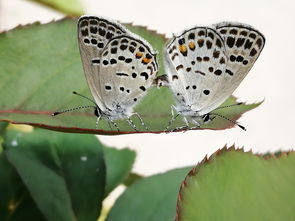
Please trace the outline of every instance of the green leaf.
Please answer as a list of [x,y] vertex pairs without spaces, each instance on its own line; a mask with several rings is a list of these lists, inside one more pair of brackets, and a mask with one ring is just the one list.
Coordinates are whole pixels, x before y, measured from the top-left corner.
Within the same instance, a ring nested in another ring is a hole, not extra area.
[[26,134],[13,131],[8,132],[5,138],[4,146],[8,159],[16,169],[38,207],[43,213],[47,220],[95,220],[98,218],[104,194],[105,184],[105,167],[102,147],[95,137],[91,135],[67,134],[60,134],[42,130],[38,130],[31,133]]
[[[17,28],[8,32],[0,34],[0,76],[1,80],[0,85],[1,98],[0,103],[0,121],[6,121],[14,123],[22,123],[58,131],[112,135],[113,134],[136,133],[124,119],[116,121],[121,131],[109,127],[106,119],[99,121],[99,126],[96,130],[96,118],[93,110],[82,110],[52,117],[51,114],[56,111],[84,105],[90,105],[89,101],[72,94],[74,90],[91,98],[91,95],[85,79],[77,46],[76,20],[64,19],[59,21],[43,25],[37,24]],[[148,95],[135,108],[135,112],[139,113],[151,131],[146,131],[136,116],[131,117],[140,132],[148,132],[159,133],[165,130],[171,117],[171,106],[174,102],[171,91],[165,87],[159,88],[151,88]],[[161,35],[141,27],[135,27],[128,25],[130,29],[149,41],[159,53],[160,71],[158,75],[164,75],[161,51],[164,46],[165,38]],[[248,105],[244,104],[235,107],[222,109],[217,112],[233,120],[240,118],[241,114],[258,106],[259,104]],[[203,125],[203,128],[216,129],[224,129],[233,126],[231,122],[218,117],[209,124]],[[185,124],[180,116],[175,122],[171,129]],[[226,103],[236,103],[235,98],[231,97]]]
[[143,178],[143,176],[136,173],[130,173],[128,177],[124,180],[124,184],[125,186],[129,186],[136,182],[138,180]]
[[19,221],[28,220],[32,220],[45,221],[46,219],[38,208],[34,201],[30,195],[30,193],[25,189],[23,193],[19,199],[18,198],[19,201],[8,204],[12,209],[6,218],[6,220]]
[[227,150],[226,147],[212,155],[209,159],[205,159],[195,168],[189,173],[182,185],[178,199],[177,214],[177,220],[185,221],[198,220],[207,221],[220,220],[233,221],[264,220],[295,220],[295,194],[294,190],[295,184],[295,152],[283,153],[264,157],[240,150],[234,150],[234,146]]
[[135,152],[126,148],[124,149],[119,150],[115,148],[103,147],[104,154],[107,172],[106,183],[106,189],[105,194],[107,195],[108,194],[116,187],[126,179],[129,173],[132,168],[135,158]]
[[39,210],[33,200],[30,196],[27,190],[20,177],[15,169],[8,161],[4,152],[0,152],[0,199],[1,197],[0,204],[0,220],[15,220],[13,221],[22,220],[45,220],[44,217]]
[[171,221],[175,216],[175,210],[177,198],[177,194],[179,190],[179,186],[185,175],[191,168],[190,166],[189,168],[175,169],[162,174],[155,175],[150,177],[140,179],[129,187],[118,199],[113,207],[110,212],[107,220],[116,221],[131,221],[129,220],[136,221]]
[[49,6],[50,7],[56,10],[66,14],[69,15],[74,15],[78,16],[84,14],[82,5],[80,1],[78,0],[29,0],[32,1],[37,2],[43,5]]
[[[8,125],[8,123],[6,122],[0,122],[0,137],[4,136],[2,135],[5,134],[5,131]],[[0,144],[1,146],[1,141]]]

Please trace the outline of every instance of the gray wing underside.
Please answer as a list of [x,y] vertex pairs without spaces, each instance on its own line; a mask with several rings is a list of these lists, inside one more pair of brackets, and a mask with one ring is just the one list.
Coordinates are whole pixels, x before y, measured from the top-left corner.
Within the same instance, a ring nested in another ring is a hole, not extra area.
[[184,33],[172,40],[165,50],[166,56],[166,65],[169,71],[168,75],[171,88],[175,95],[177,101],[185,108],[191,109],[195,111],[199,111],[210,106],[214,103],[214,99],[217,93],[220,93],[220,89],[228,79],[228,76],[225,74],[227,58],[224,52],[225,48],[223,40],[215,30],[207,27],[196,27],[184,32]]
[[148,90],[151,86],[156,76],[158,69],[155,55],[150,45],[137,37],[133,34],[132,36],[120,36],[111,40],[104,49],[101,59],[100,68],[102,74],[100,80],[101,96],[107,108],[111,110],[120,109],[131,110],[133,106],[139,102],[141,98],[145,96]]
[[[172,40],[165,50],[166,64],[170,73],[169,78],[170,84],[173,91],[178,102],[183,105],[190,105],[194,111],[198,111],[200,115],[208,113],[222,104],[233,92],[238,86],[249,71],[263,48],[265,41],[263,35],[256,30],[246,25],[234,23],[218,23],[211,28],[205,27],[197,27],[186,31],[181,35]],[[185,45],[188,49],[186,57],[179,51],[180,45],[178,40],[185,38]],[[193,50],[189,49],[189,42],[194,42],[197,47]],[[208,47],[206,43],[208,40],[212,42],[212,46]],[[195,39],[190,39],[191,32],[195,34]],[[201,48],[198,44],[202,39],[204,43]],[[208,61],[203,61],[206,56],[210,57]],[[196,89],[191,89],[192,85],[196,85]],[[205,36],[198,32],[206,32]],[[190,62],[196,61],[195,66]],[[210,92],[207,96],[205,90]],[[198,57],[203,59],[198,62]],[[183,68],[179,68],[179,65],[183,65]],[[181,80],[177,81],[176,76]],[[189,85],[190,89],[186,89]]]
[[225,53],[228,58],[226,69],[232,72],[233,74],[229,80],[226,87],[224,89],[224,95],[216,96],[216,101],[219,105],[212,109],[204,110],[205,112],[209,112],[213,110],[226,100],[235,90],[239,86],[241,82],[246,76],[253,66],[255,62],[259,56],[263,48],[265,43],[265,39],[262,33],[252,27],[248,25],[234,22],[224,22],[216,24],[213,26],[224,40],[225,46]]
[[99,65],[102,51],[110,40],[115,37],[124,34],[128,33],[128,30],[121,25],[116,22],[108,20],[94,16],[81,16],[78,22],[78,42],[84,71],[87,82],[93,97],[98,106],[103,110],[105,107],[101,97],[101,90],[99,81],[100,73],[100,67]]

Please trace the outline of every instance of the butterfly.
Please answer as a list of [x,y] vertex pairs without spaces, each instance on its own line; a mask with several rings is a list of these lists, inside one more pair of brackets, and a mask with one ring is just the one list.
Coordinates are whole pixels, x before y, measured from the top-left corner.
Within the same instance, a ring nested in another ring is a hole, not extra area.
[[[73,109],[93,107],[94,113],[97,117],[97,124],[102,117],[110,122],[119,130],[115,120],[126,119],[129,124],[133,129],[138,130],[130,118],[132,115],[136,115],[144,126],[143,121],[138,113],[133,112],[134,106],[145,96],[155,80],[158,69],[158,64],[156,58],[156,54],[150,44],[140,37],[132,33],[123,26],[116,22],[104,18],[93,16],[81,16],[78,21],[78,41],[82,63],[86,79],[92,95],[94,99],[94,106],[84,106]],[[55,115],[69,111],[69,110],[54,113]],[[73,92],[87,99],[84,95]]]
[[[220,106],[235,90],[250,70],[263,49],[265,42],[265,38],[259,31],[248,25],[239,23],[229,22],[223,22],[207,27],[194,27],[169,40],[164,49],[164,62],[168,77],[169,86],[173,93],[176,102],[176,106],[172,105],[172,117],[166,129],[167,131],[176,118],[181,115],[186,125],[180,128],[189,128],[190,123],[196,128],[216,117],[221,117],[230,121],[236,124],[243,129],[244,127],[229,119],[212,111],[222,108]],[[173,108],[177,113],[176,117],[173,114]]]

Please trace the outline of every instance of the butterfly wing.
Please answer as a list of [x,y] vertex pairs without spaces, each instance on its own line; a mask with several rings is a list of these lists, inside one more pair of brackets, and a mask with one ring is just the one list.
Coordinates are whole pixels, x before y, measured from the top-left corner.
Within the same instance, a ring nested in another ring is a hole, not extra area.
[[[228,59],[226,65],[226,72],[230,77],[226,84],[227,85],[222,93],[215,97],[215,102],[219,105],[225,101],[234,91],[245,77],[253,66],[256,60],[259,56],[263,48],[265,43],[265,39],[263,35],[257,30],[248,25],[239,23],[227,22],[222,22],[224,23],[219,23],[214,26],[219,34],[221,35],[224,40],[225,46],[225,53]],[[214,109],[213,106],[204,110],[207,113],[216,108],[218,106],[214,105]]]
[[100,79],[101,96],[109,110],[115,114],[120,111],[125,115],[130,114],[133,106],[145,95],[156,77],[156,74],[158,70],[158,66],[155,54],[151,46],[146,42],[133,34],[128,35],[124,35],[113,38],[105,47],[102,53],[100,67],[101,74]]
[[[181,35],[173,40],[166,50],[166,61],[170,73],[169,76],[171,87],[178,101],[182,106],[189,105],[193,111],[197,111],[199,115],[203,115],[212,111],[225,101],[233,92],[238,86],[249,71],[258,57],[264,45],[265,40],[262,34],[249,26],[235,23],[219,23],[212,28],[204,27],[203,28],[197,27],[185,32]],[[192,60],[196,60],[196,66],[192,67]],[[194,73],[203,73],[200,75],[194,75]],[[195,90],[191,87],[195,85]],[[211,43],[207,43],[208,39]]]
[[85,75],[88,85],[97,105],[102,109],[106,108],[102,101],[101,94],[101,90],[99,82],[99,78],[101,73],[100,68],[100,62],[101,54],[107,43],[114,37],[124,34],[128,33],[127,29],[118,23],[101,18],[93,16],[83,16],[79,18],[78,25],[78,41],[82,62]]
[[180,36],[176,37],[170,41],[164,51],[165,55],[165,63],[168,71],[168,75],[170,86],[179,104],[181,109],[186,110],[201,111],[208,108],[208,107],[213,105],[215,96],[223,89],[224,83],[229,80],[229,76],[225,73],[226,69],[227,58],[225,54],[225,49],[223,40],[219,34],[213,29],[205,27],[196,27],[183,32]]

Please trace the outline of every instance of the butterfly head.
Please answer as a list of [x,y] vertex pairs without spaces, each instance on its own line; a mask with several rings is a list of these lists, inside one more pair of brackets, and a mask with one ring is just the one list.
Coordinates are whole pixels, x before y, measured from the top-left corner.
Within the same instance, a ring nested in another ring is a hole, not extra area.
[[100,117],[102,115],[102,111],[97,105],[96,108],[94,110],[94,114],[96,117]]
[[178,103],[180,104],[176,106],[176,108],[177,112],[184,116],[192,117],[196,116],[194,117],[200,117],[199,111],[198,110],[196,111],[192,106],[192,105],[185,103],[181,102],[183,103]]

